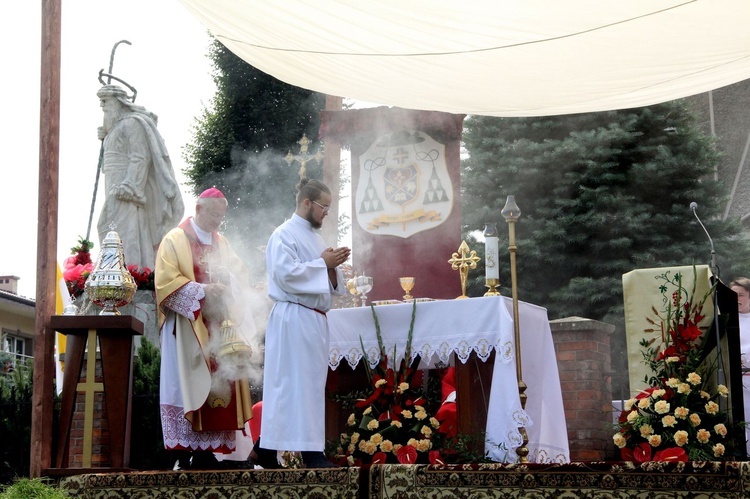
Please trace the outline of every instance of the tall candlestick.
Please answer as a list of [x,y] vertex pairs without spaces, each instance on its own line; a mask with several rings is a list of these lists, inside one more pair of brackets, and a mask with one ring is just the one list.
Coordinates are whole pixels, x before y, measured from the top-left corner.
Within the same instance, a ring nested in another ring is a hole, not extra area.
[[[516,268],[516,255],[517,247],[516,242],[515,225],[521,215],[521,211],[515,201],[514,195],[508,195],[505,206],[501,213],[507,222],[509,229],[509,245],[511,280],[513,311],[514,331],[517,377],[519,396],[522,410],[525,410],[527,398],[526,392],[527,386],[522,379],[521,347],[520,326],[520,320],[518,302],[518,292]],[[528,442],[528,435],[525,427],[519,427],[523,442],[516,450],[520,463],[524,463],[528,462],[528,458],[529,450],[527,446]]]

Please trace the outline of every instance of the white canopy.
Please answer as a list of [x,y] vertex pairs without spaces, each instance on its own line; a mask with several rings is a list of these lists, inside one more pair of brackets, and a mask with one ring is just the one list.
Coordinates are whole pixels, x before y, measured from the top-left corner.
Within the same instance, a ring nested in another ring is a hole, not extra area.
[[750,78],[750,1],[746,0],[336,0],[243,0],[180,0],[223,44],[251,65],[290,84],[336,96],[412,109],[501,116],[539,116],[638,107],[696,94]]

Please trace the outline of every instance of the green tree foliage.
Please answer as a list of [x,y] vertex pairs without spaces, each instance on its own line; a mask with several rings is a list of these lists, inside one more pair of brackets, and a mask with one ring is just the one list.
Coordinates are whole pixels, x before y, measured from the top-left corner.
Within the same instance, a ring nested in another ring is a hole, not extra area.
[[30,446],[33,381],[33,364],[30,360],[26,362],[17,362],[15,368],[8,372],[0,373],[0,435],[2,435],[2,445],[0,445],[0,482],[7,483],[16,476],[25,476],[29,474],[30,460]]
[[0,432],[2,443],[0,447],[0,482],[6,483],[16,476],[23,476],[29,473],[31,438],[31,401],[33,390],[34,368],[32,361],[16,362],[15,368],[9,372],[0,374]]
[[[300,147],[297,143],[305,133],[312,142],[309,150],[313,155],[317,151],[320,114],[325,105],[325,95],[286,84],[249,65],[215,40],[210,50],[217,90],[212,109],[205,109],[194,128],[194,142],[186,147],[184,156],[189,166],[185,171],[196,194],[213,185],[224,191],[230,204],[226,230],[232,241],[243,240],[246,247],[264,246],[274,228],[285,220],[294,210],[295,185],[299,180],[299,163],[288,165],[284,158],[287,153],[297,154]],[[307,163],[307,177],[322,178],[322,167],[313,160]]]
[[64,491],[55,486],[52,481],[39,478],[33,479],[23,478],[19,478],[10,485],[4,487],[0,487],[0,499],[64,499],[69,497]]
[[131,467],[142,470],[170,468],[170,457],[164,447],[160,416],[159,395],[160,363],[160,350],[151,343],[147,338],[143,337],[134,360],[133,369],[133,391],[131,421]]
[[[462,177],[464,231],[481,230],[486,222],[496,222],[501,235],[501,262],[507,262],[507,229],[501,213],[507,194],[514,194],[523,214],[517,224],[519,299],[547,307],[551,318],[579,316],[618,324],[622,322],[622,274],[634,269],[678,265],[707,264],[710,260],[710,243],[688,207],[693,200],[699,203],[699,213],[714,241],[723,278],[747,272],[748,246],[740,236],[738,220],[721,221],[720,213],[728,198],[724,186],[711,177],[719,155],[711,139],[703,134],[682,102],[677,101],[644,108],[596,113],[540,118],[498,118],[471,116],[465,122],[464,141],[470,157],[464,161]],[[475,296],[484,292],[483,273],[476,272],[472,287]],[[501,283],[510,286],[508,265],[501,265]]]

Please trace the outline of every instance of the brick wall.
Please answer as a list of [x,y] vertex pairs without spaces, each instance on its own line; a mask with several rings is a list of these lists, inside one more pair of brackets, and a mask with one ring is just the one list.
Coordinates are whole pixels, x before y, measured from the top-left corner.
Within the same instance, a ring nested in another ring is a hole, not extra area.
[[[92,467],[110,467],[109,435],[105,402],[103,392],[96,392],[94,396],[94,409],[92,443]],[[69,467],[74,468],[83,467],[83,452],[86,394],[79,392],[76,398],[75,410],[72,423],[69,452]],[[97,357],[96,366],[96,382],[102,383],[101,359]],[[80,380],[81,384],[87,380],[86,363],[84,359]]]
[[612,411],[610,375],[611,365],[610,338],[615,326],[593,320],[573,317],[550,321],[551,330],[556,353],[569,441],[571,461],[599,461],[611,458],[613,447],[611,433]]

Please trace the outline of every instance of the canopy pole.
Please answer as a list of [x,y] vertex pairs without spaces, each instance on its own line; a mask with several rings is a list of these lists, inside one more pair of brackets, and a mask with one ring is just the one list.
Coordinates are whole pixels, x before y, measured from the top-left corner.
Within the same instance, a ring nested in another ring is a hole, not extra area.
[[51,467],[52,424],[55,371],[54,356],[54,331],[44,327],[55,312],[57,229],[58,207],[60,100],[61,32],[61,0],[42,0],[40,110],[38,207],[37,222],[37,260],[33,383],[30,476],[34,478],[42,476],[43,470]]

